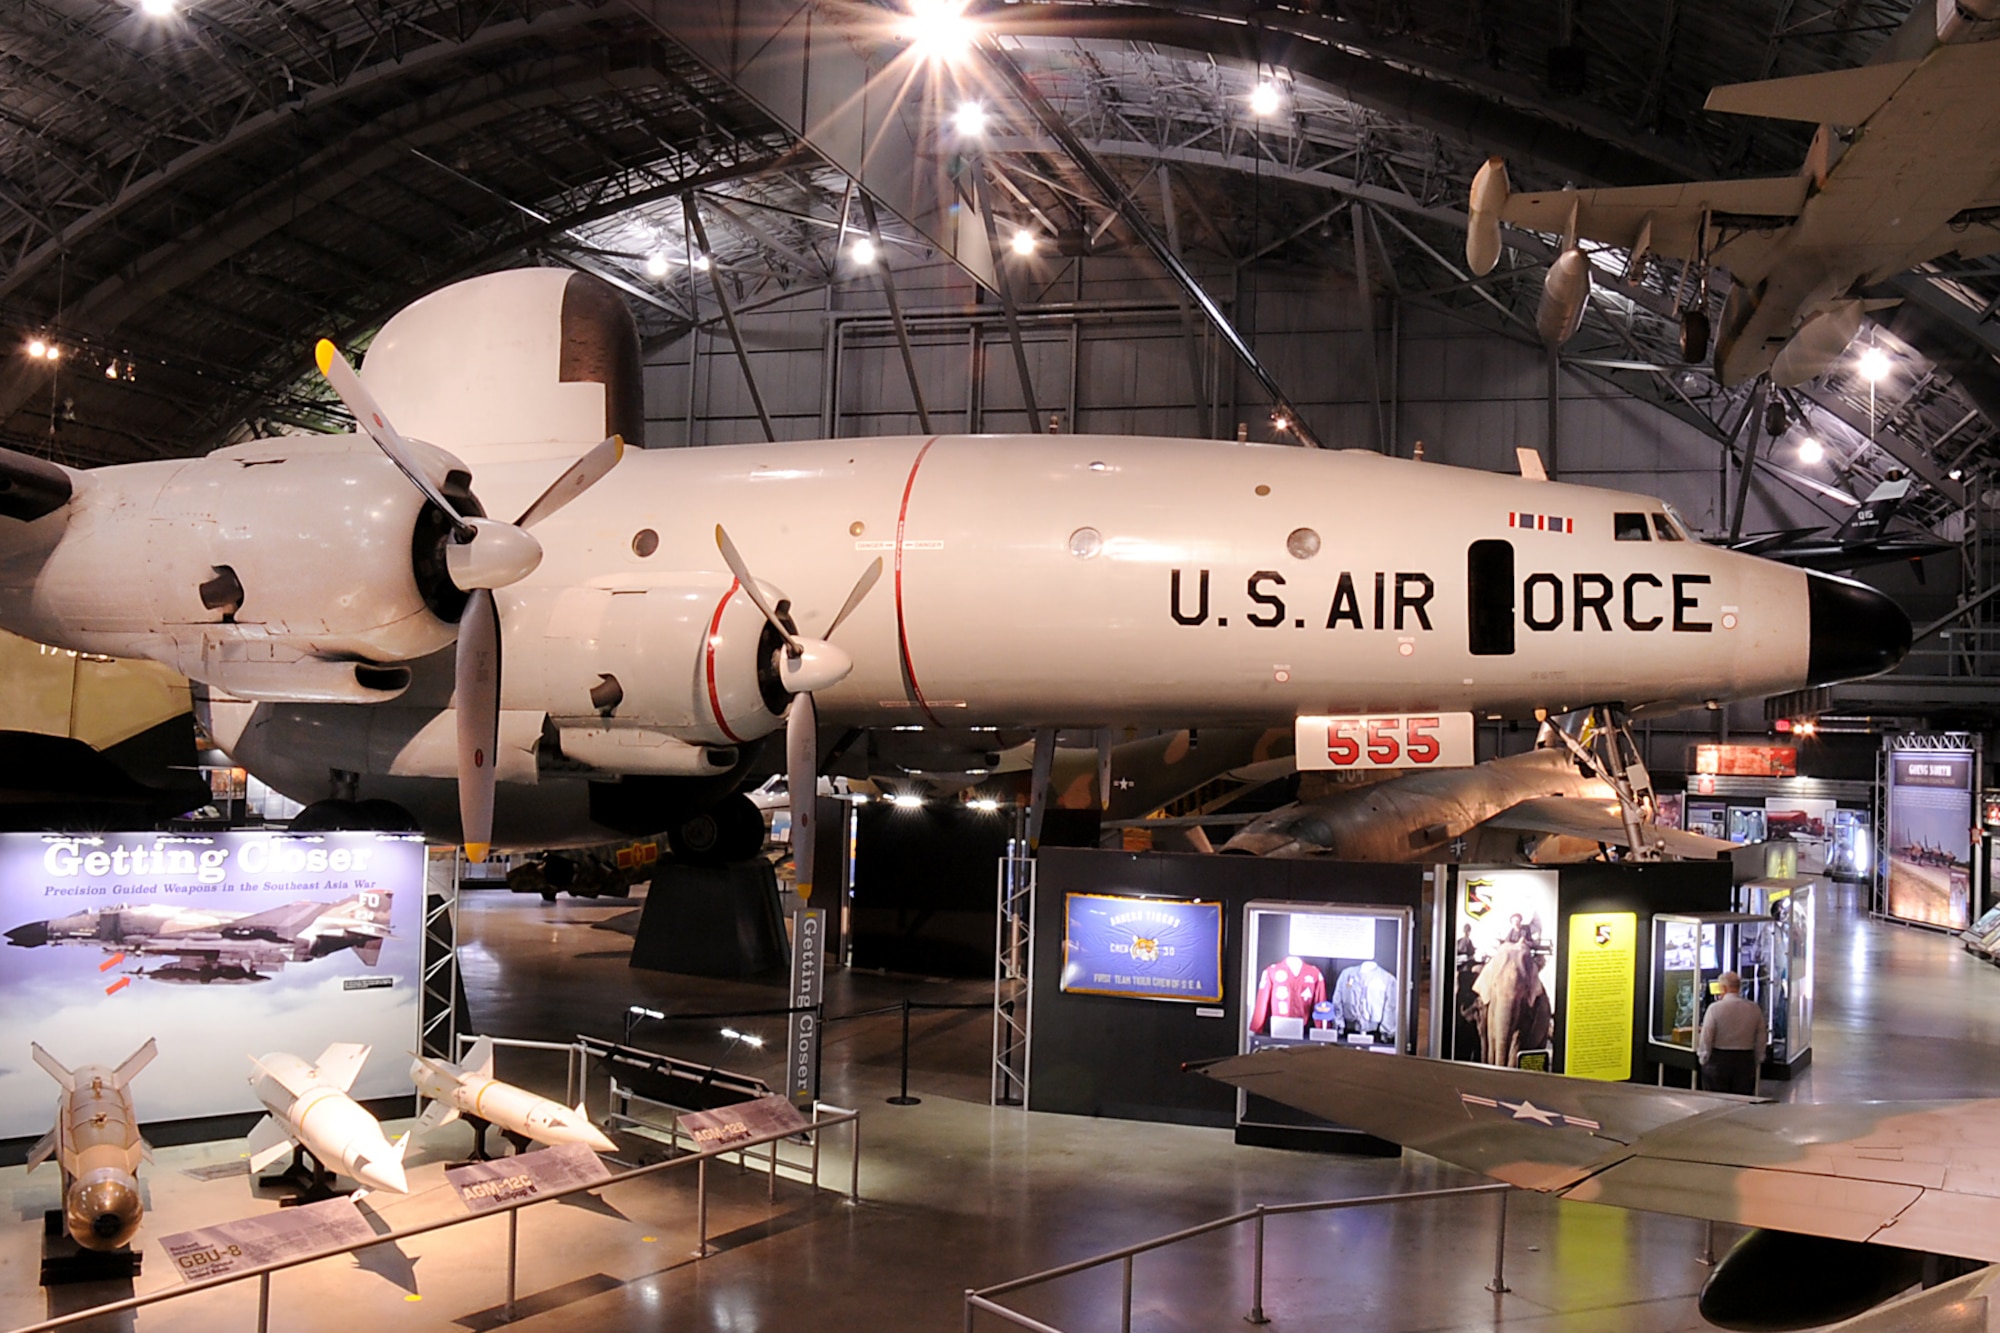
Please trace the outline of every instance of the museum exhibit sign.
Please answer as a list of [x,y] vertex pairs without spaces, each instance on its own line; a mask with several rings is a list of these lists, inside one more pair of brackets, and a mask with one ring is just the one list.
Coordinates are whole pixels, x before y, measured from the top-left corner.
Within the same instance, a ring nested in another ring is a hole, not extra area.
[[[0,834],[0,993],[23,1052],[31,1037],[67,1064],[119,1059],[147,1035],[157,1038],[160,1055],[139,1093],[139,1113],[149,1123],[256,1110],[246,1057],[280,1049],[313,1055],[334,1041],[366,1043],[378,1048],[352,1088],[360,1100],[409,1093],[406,1053],[418,1044],[425,848],[418,835],[345,832],[302,834],[239,831],[207,833]],[[25,1059],[0,1060],[0,1137],[40,1134],[49,1127],[48,1080]]]
[[1124,895],[1072,893],[1065,895],[1064,959],[1060,985],[1062,991],[1215,1005],[1222,1001],[1222,908],[1219,902],[1163,899]]
[[1447,1055],[1454,1060],[1547,1071],[1553,1068],[1561,987],[1555,932],[1558,916],[1558,871],[1515,867],[1460,867],[1457,872],[1452,917],[1454,980]]
[[1563,1020],[1564,1036],[1563,1072],[1571,1076],[1610,1081],[1625,1081],[1633,1074],[1633,1022],[1638,955],[1637,914],[1630,912],[1577,912],[1568,918],[1569,981]]
[[1884,823],[1877,891],[1882,912],[1897,919],[1962,931],[1970,925],[1977,896],[1973,850],[1978,838],[1979,753],[1966,734],[1890,737],[1884,748]]

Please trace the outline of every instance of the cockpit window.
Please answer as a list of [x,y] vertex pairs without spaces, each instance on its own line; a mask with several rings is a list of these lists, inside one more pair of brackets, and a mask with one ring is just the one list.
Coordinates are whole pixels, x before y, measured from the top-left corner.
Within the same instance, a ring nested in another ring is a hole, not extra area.
[[1672,529],[1677,535],[1677,540],[1695,540],[1691,529],[1685,520],[1671,504],[1662,502],[1665,515]]
[[1651,517],[1652,525],[1658,540],[1665,542],[1679,541],[1683,539],[1664,513],[1653,513]]
[[1642,513],[1615,513],[1614,518],[1614,536],[1616,541],[1649,541],[1650,537],[1647,516]]

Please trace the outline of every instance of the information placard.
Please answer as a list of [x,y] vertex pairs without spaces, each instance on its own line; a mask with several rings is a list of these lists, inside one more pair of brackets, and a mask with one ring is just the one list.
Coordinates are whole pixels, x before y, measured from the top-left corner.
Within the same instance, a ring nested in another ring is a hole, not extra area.
[[682,1114],[678,1119],[680,1129],[691,1136],[702,1149],[706,1150],[774,1135],[794,1133],[809,1128],[812,1122],[786,1097],[775,1095],[712,1110]]
[[1564,1073],[1571,1076],[1609,1081],[1629,1080],[1633,1072],[1633,1031],[1637,970],[1637,918],[1635,913],[1575,913],[1570,919],[1564,1034]]
[[1975,754],[1969,749],[1909,749],[1891,746],[1888,766],[1887,823],[1883,838],[1886,910],[1889,916],[1961,931],[1971,921],[1973,896],[1971,848],[1977,835]]
[[445,1178],[471,1213],[488,1212],[507,1204],[607,1178],[610,1173],[595,1151],[583,1144],[566,1144],[485,1162],[473,1162],[448,1168]]
[[311,1204],[166,1236],[159,1241],[184,1281],[197,1284],[328,1248],[370,1241],[376,1234],[350,1197],[342,1196]]

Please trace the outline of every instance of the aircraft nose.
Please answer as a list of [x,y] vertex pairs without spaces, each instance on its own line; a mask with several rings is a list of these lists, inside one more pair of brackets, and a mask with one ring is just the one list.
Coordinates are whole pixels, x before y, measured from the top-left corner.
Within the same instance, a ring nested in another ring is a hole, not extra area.
[[1912,626],[1906,614],[1895,602],[1874,588],[1846,578],[1807,571],[1810,624],[1808,676],[1812,685],[1869,677],[1887,671],[1902,660],[1912,645]]
[[46,921],[35,921],[6,930],[5,937],[11,945],[26,947],[36,947],[48,944],[49,935]]

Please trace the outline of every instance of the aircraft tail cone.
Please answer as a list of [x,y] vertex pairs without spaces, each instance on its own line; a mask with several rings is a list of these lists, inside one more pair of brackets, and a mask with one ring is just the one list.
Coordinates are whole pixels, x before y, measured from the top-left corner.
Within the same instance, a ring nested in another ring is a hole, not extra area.
[[1814,685],[1868,677],[1888,671],[1904,659],[1912,644],[1912,627],[1906,614],[1887,595],[1856,581],[1815,572],[1807,572],[1810,625],[1808,680]]

